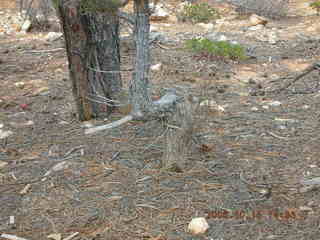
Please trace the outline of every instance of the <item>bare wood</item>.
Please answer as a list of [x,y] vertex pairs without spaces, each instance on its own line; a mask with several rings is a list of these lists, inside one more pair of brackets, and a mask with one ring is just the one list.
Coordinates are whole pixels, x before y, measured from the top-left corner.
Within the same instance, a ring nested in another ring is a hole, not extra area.
[[[160,113],[168,111],[177,102],[178,98],[178,96],[172,91],[170,91],[161,98],[153,103],[153,111],[152,111],[148,114],[148,118],[150,118],[150,119],[159,117]],[[135,120],[135,116],[133,115],[128,115],[123,118],[117,121],[105,125],[89,128],[85,130],[85,134],[91,134],[105,130],[117,127],[129,121],[134,120]]]
[[85,134],[91,134],[108,129],[114,128],[119,126],[123,124],[132,120],[133,120],[133,118],[130,114],[119,120],[106,125],[99,126],[91,128],[89,128],[85,130]]
[[279,89],[274,90],[269,92],[271,93],[275,92],[278,93],[290,87],[291,86],[303,77],[310,73],[311,72],[315,70],[320,70],[320,63],[315,63],[308,67],[300,73],[300,74],[293,78],[293,80],[289,82],[284,86]]
[[193,101],[190,95],[185,95],[185,96],[182,102],[176,105],[176,110],[173,115],[169,118],[168,123],[169,125],[173,125],[176,127],[171,128],[167,131],[166,140],[166,151],[163,157],[163,168],[168,169],[184,169],[184,164],[189,154],[192,149],[192,136],[194,131],[195,125],[194,117],[199,105],[199,101]]

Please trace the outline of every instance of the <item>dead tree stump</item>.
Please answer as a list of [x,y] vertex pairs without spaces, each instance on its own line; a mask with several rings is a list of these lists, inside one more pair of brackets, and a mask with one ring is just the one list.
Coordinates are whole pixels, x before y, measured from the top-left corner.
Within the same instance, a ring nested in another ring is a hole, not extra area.
[[164,155],[162,164],[164,169],[175,171],[182,171],[186,163],[188,157],[192,150],[192,146],[193,142],[192,140],[196,123],[197,110],[199,109],[199,102],[190,95],[185,94],[181,102],[177,103],[176,107],[176,111],[168,118],[168,129],[166,137],[166,150]]

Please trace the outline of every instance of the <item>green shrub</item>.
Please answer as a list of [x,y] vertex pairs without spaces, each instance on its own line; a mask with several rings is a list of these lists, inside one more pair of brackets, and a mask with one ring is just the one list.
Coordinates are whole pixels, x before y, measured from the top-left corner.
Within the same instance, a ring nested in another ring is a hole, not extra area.
[[185,43],[186,48],[195,52],[205,54],[211,56],[222,57],[227,59],[238,60],[243,60],[247,58],[244,47],[238,44],[233,44],[226,41],[212,41],[208,39],[204,38],[200,39],[195,39],[187,40]]
[[206,3],[201,3],[197,4],[191,4],[185,5],[182,11],[178,17],[184,22],[186,21],[194,23],[197,23],[202,22],[207,23],[212,20],[219,18],[219,15],[217,11]]
[[310,7],[316,10],[317,11],[317,15],[320,15],[320,0],[317,0],[315,1],[311,3],[310,2]]

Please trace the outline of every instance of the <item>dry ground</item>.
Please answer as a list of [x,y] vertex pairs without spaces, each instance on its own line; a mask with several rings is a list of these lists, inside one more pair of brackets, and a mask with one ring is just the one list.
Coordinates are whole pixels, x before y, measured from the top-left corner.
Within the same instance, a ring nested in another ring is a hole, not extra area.
[[[159,121],[145,123],[133,122],[111,130],[88,136],[83,134],[83,123],[77,122],[69,79],[63,41],[48,42],[38,33],[4,35],[0,37],[0,123],[4,124],[3,130],[10,130],[14,134],[0,141],[0,233],[12,234],[29,239],[46,239],[49,234],[60,232],[64,238],[75,232],[80,232],[74,239],[169,239],[240,239],[319,239],[320,193],[318,189],[306,190],[301,189],[300,180],[320,176],[319,126],[320,108],[319,71],[312,72],[286,90],[276,95],[250,96],[251,89],[276,89],[289,79],[275,81],[280,77],[297,74],[312,63],[319,60],[320,52],[319,40],[301,40],[290,38],[292,31],[300,31],[307,34],[310,23],[319,22],[320,17],[302,17],[273,21],[274,26],[283,28],[283,34],[289,38],[272,47],[265,43],[259,45],[259,54],[274,57],[274,61],[252,59],[239,63],[230,62],[224,63],[195,58],[190,52],[173,48],[165,49],[153,44],[152,51],[153,63],[163,62],[162,72],[152,73],[156,94],[164,87],[180,86],[189,87],[191,92],[205,100],[213,100],[224,108],[224,112],[204,106],[199,117],[198,142],[188,160],[186,168],[180,173],[163,171],[160,166],[164,145],[165,126]],[[207,218],[210,228],[205,235],[194,237],[186,231],[189,220],[198,216]],[[134,50],[122,49],[123,69],[130,69]],[[191,26],[169,27],[166,32],[183,31]],[[131,72],[124,72],[123,79],[128,82]],[[242,79],[252,73],[252,80],[244,83]],[[8,224],[10,215],[15,217],[15,224]],[[122,116],[116,113],[106,123]],[[257,75],[264,76],[264,80],[254,81]],[[259,211],[263,211],[262,216],[253,216]],[[320,34],[315,30],[310,35]]]

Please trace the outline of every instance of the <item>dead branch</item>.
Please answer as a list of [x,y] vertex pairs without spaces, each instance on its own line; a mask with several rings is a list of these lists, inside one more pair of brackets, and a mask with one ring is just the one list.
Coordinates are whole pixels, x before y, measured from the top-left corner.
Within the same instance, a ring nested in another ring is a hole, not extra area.
[[109,129],[120,126],[121,125],[132,120],[133,120],[133,116],[129,115],[126,116],[117,121],[113,122],[112,123],[100,126],[89,128],[85,130],[85,134],[91,134],[108,129]]
[[320,63],[318,62],[319,63],[315,63],[308,67],[303,71],[295,77],[294,77],[292,81],[290,81],[284,86],[279,89],[273,90],[274,91],[269,91],[266,93],[279,93],[293,85],[295,83],[302,78],[308,74],[315,70],[320,70]]
[[[147,117],[148,119],[159,118],[159,115],[162,113],[168,112],[173,105],[177,102],[179,98],[178,97],[175,93],[174,91],[170,91],[158,100],[153,102],[153,103]],[[135,116],[137,115],[133,113],[124,117],[117,121],[105,125],[89,128],[85,130],[85,134],[91,134],[108,129],[114,128],[132,120],[139,119],[140,119],[140,116]]]

